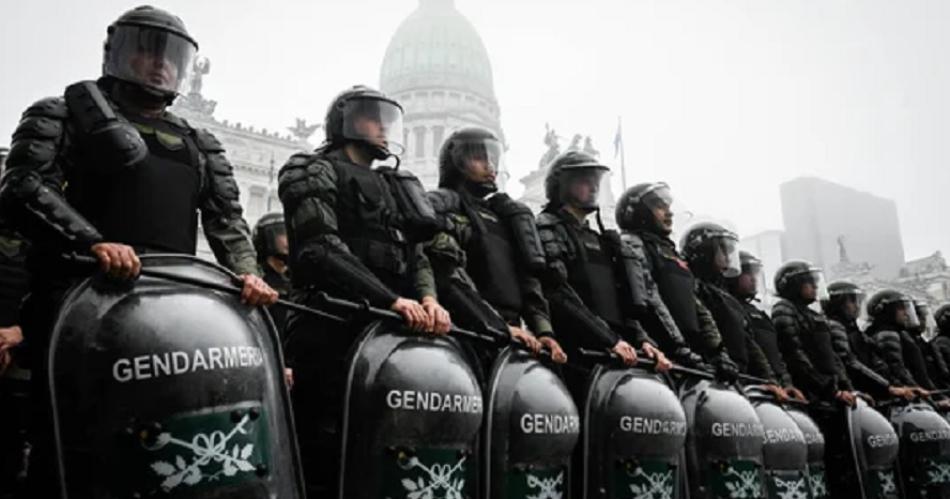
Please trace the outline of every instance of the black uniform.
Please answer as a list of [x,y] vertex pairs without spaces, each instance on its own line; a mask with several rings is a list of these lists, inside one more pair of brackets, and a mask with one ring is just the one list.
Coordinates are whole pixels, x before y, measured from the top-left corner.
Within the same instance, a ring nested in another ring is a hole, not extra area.
[[947,371],[947,367],[931,343],[927,342],[920,334],[916,334],[906,331],[901,331],[902,346],[905,362],[915,380],[919,382],[920,386],[928,390],[934,390],[947,389],[950,376]]
[[[293,302],[319,307],[319,291],[332,296],[359,301],[365,300],[376,307],[389,308],[399,296],[419,299],[436,294],[431,268],[419,244],[411,242],[402,225],[392,192],[379,172],[351,162],[341,149],[322,148],[313,153],[293,155],[279,172],[279,195],[283,204],[290,251]],[[294,368],[295,384],[293,392],[297,421],[309,422],[298,426],[298,435],[308,486],[312,493],[326,495],[335,490],[338,475],[343,392],[347,370],[345,364],[346,353],[362,329],[359,323],[336,324],[318,320],[308,315],[289,313],[285,351],[288,365]]]
[[807,398],[827,401],[833,399],[837,391],[849,391],[853,389],[842,362],[835,353],[832,340],[831,327],[827,318],[802,304],[798,304],[783,298],[774,305],[772,311],[772,320],[778,333],[779,344],[795,385],[803,391]]
[[941,329],[935,337],[930,341],[935,351],[944,362],[945,365],[950,366],[950,330],[943,330]]
[[[284,274],[278,272],[265,262],[262,266],[263,268],[263,279],[271,288],[278,292],[280,299],[290,299],[291,283],[289,278]],[[270,314],[281,339],[286,339],[287,308],[278,305],[274,305],[267,308]]]
[[750,300],[740,300],[754,339],[766,357],[773,372],[775,381],[783,387],[790,387],[794,385],[786,364],[782,356],[779,344],[778,334],[770,317]]
[[698,283],[698,291],[697,295],[712,315],[731,359],[735,361],[741,372],[765,379],[774,382],[778,381],[766,355],[758,342],[757,342],[745,309],[740,301],[725,290],[721,284],[712,280],[700,279]]
[[675,243],[668,238],[659,236],[649,231],[639,230],[631,233],[643,242],[646,265],[669,312],[692,351],[699,353],[708,360],[715,363],[717,359],[728,358],[720,332],[712,315],[697,295],[698,284],[687,263],[676,250]]
[[829,316],[828,321],[832,337],[832,347],[844,366],[848,375],[856,390],[867,393],[874,397],[884,397],[888,395],[889,382],[871,367],[864,363],[858,355],[853,352],[851,340],[863,334],[854,320],[849,320],[842,317]]
[[[487,200],[474,197],[463,189],[457,190],[444,188],[427,193],[433,206],[442,218],[444,229],[425,245],[435,275],[441,302],[450,310],[454,322],[464,327],[479,330],[490,326],[506,335],[499,340],[508,340],[507,325],[522,326],[522,320],[532,334],[538,337],[553,336],[548,303],[543,294],[540,282],[531,271],[530,265],[515,238],[527,238],[538,242],[538,235],[528,208],[505,194],[497,194]],[[479,356],[483,374],[487,376],[497,349],[483,344],[472,344]],[[527,226],[513,221],[513,217],[526,214],[529,218]]]
[[[30,372],[21,363],[22,357],[20,353],[24,347],[18,347],[12,350],[13,362],[4,373],[0,374],[0,497],[16,493],[21,487],[20,479],[24,471],[26,435],[29,420],[28,389]],[[0,329],[20,324],[19,316],[20,306],[29,288],[29,275],[26,270],[25,263],[28,245],[19,235],[3,227],[0,221]]]
[[904,348],[901,337],[901,329],[884,321],[873,321],[865,332],[875,353],[883,362],[876,363],[876,368],[880,374],[889,380],[892,384],[902,386],[920,386],[918,382],[907,368],[904,358]]
[[548,261],[548,270],[543,282],[552,307],[553,322],[564,344],[571,348],[611,349],[621,338],[636,347],[647,341],[653,342],[637,319],[629,282],[618,278],[620,262],[621,242],[618,234],[612,231],[596,232],[586,222],[582,222],[562,208],[555,211],[544,211],[538,217],[538,227]]
[[[146,118],[120,106],[109,97],[116,84],[106,77],[98,82],[81,82],[66,88],[65,97],[43,99],[28,108],[16,130],[7,164],[8,171],[0,185],[0,208],[10,225],[32,241],[27,263],[33,277],[31,294],[23,308],[22,324],[30,349],[37,406],[33,421],[38,431],[32,456],[31,477],[50,485],[38,470],[51,470],[49,432],[51,427],[45,395],[46,349],[53,313],[71,282],[88,272],[63,263],[60,254],[76,252],[87,253],[95,242],[114,242],[132,245],[138,252],[195,253],[199,212],[207,240],[219,262],[239,274],[258,274],[255,255],[239,202],[238,189],[221,143],[209,132],[192,128],[187,122],[165,111],[159,118]],[[102,134],[101,129],[118,130],[122,133]]]

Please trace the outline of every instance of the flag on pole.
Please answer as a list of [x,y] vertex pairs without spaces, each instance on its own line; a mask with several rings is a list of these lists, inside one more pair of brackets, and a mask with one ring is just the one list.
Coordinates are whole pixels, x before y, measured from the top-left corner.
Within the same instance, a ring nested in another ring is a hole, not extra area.
[[614,157],[616,158],[621,152],[623,148],[621,119],[622,118],[618,117],[618,123],[614,140],[615,153]]

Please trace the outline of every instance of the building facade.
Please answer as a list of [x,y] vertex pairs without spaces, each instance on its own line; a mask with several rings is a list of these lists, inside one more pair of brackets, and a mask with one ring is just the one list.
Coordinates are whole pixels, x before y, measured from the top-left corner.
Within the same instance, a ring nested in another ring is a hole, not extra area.
[[[386,50],[380,72],[380,89],[404,107],[404,142],[406,150],[402,157],[402,165],[418,176],[427,189],[436,188],[438,181],[438,154],[444,139],[457,129],[469,126],[477,126],[493,131],[504,144],[504,135],[500,122],[500,109],[494,93],[492,68],[487,51],[476,29],[456,8],[452,0],[420,0],[418,7],[397,28]],[[506,178],[506,169],[503,163],[500,167],[499,182],[503,188]]]

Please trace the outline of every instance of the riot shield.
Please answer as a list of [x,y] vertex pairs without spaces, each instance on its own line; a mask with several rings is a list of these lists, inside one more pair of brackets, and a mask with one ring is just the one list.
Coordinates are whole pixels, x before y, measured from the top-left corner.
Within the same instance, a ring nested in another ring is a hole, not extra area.
[[899,464],[901,483],[905,499],[936,498],[950,497],[950,424],[927,403],[917,402],[901,407],[893,407],[890,418],[900,440]]
[[680,464],[687,433],[687,419],[676,395],[656,373],[639,368],[610,367],[599,365],[592,372],[589,392],[585,405],[583,423],[584,466],[582,471],[585,499],[634,497],[673,499],[679,497]]
[[857,489],[854,495],[867,499],[897,499],[901,497],[897,482],[896,469],[899,447],[899,438],[886,418],[868,405],[864,400],[859,398],[855,407],[846,411],[851,450],[858,479]]
[[374,322],[364,330],[349,357],[349,369],[344,404],[341,482],[339,498],[344,499],[364,499],[386,497],[424,497],[458,499],[474,496],[477,480],[478,459],[475,451],[483,413],[482,393],[477,379],[454,338],[425,336],[411,332],[389,322]]
[[808,447],[805,436],[794,419],[775,401],[773,396],[754,387],[747,387],[745,391],[753,405],[764,430],[763,454],[767,492],[770,499],[802,498],[807,499],[810,495],[808,477]]
[[486,459],[483,474],[485,497],[496,499],[566,498],[570,489],[570,459],[580,433],[580,420],[577,409],[567,389],[557,375],[528,353],[509,347],[502,351],[495,363],[490,380],[482,451]]
[[686,447],[690,499],[721,498],[761,498],[766,495],[763,477],[763,449],[764,429],[751,403],[735,389],[708,380],[686,380],[680,390],[680,398],[690,427]]
[[825,466],[824,462],[825,444],[824,436],[818,426],[812,418],[800,408],[794,407],[789,407],[786,412],[796,423],[803,434],[807,445],[808,474],[809,490],[812,499],[826,499],[829,495],[825,474]]
[[[246,307],[235,295],[144,276],[120,288],[100,277],[89,278],[72,289],[58,313],[52,333],[49,355],[49,379],[62,497],[112,497],[239,498],[303,497],[302,483],[276,332],[264,309]],[[188,256],[152,255],[141,257],[144,268],[231,286],[235,275],[216,265]]]

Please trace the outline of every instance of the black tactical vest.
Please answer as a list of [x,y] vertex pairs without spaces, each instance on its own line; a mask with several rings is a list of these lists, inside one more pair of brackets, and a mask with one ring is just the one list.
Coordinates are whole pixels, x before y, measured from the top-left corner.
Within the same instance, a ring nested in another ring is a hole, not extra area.
[[730,356],[737,364],[741,371],[746,371],[748,366],[747,323],[741,304],[733,297],[714,285],[703,282],[701,286],[703,302],[712,314],[720,333],[724,344]]
[[621,312],[613,259],[607,246],[598,233],[586,229],[578,230],[571,227],[566,227],[574,245],[577,249],[576,256],[568,268],[568,278],[571,286],[591,310],[612,326],[616,327],[623,324],[623,316]]
[[751,303],[744,302],[742,305],[746,313],[747,320],[754,336],[754,339],[766,356],[770,364],[774,370],[778,371],[778,366],[782,365],[782,358],[778,343],[778,336],[773,324],[767,314]]
[[691,337],[700,331],[700,327],[695,300],[695,278],[689,269],[686,262],[677,255],[674,250],[661,248],[650,237],[643,237],[644,245],[652,264],[651,268],[652,274],[664,302],[677,325],[687,338]]
[[[135,116],[126,116],[135,126],[147,145],[149,153],[144,160],[134,165],[96,174],[98,181],[88,183],[80,202],[82,211],[99,230],[106,241],[118,241],[132,246],[141,251],[148,251],[195,254],[197,230],[199,197],[201,187],[199,159],[200,155],[191,130],[162,119],[151,119]],[[97,161],[97,151],[87,149],[85,162],[92,165]]]
[[339,235],[348,248],[385,284],[398,293],[406,293],[411,284],[407,280],[410,271],[409,245],[398,221],[396,205],[388,186],[378,173],[369,168],[360,166],[340,158],[331,156],[327,158],[333,166],[337,175],[338,198],[336,211]]
[[522,307],[522,292],[518,277],[517,258],[508,227],[494,212],[482,207],[475,207],[467,212],[479,220],[471,220],[476,229],[465,250],[468,262],[467,269],[481,296],[509,322],[516,321],[520,318]]

